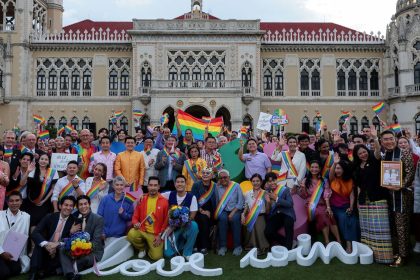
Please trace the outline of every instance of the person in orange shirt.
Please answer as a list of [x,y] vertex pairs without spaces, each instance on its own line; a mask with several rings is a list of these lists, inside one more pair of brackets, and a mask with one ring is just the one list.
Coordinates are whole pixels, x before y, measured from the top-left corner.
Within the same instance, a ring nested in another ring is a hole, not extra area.
[[135,138],[128,136],[125,140],[126,151],[119,153],[115,161],[114,167],[114,171],[116,176],[123,176],[126,180],[129,185],[134,183],[138,188],[143,182],[144,178],[145,168],[144,159],[142,154],[134,150],[135,143]]
[[133,228],[127,233],[127,239],[139,252],[138,257],[143,258],[146,254],[146,249],[148,252],[148,256],[154,261],[161,259],[163,256],[163,241],[162,236],[168,224],[168,201],[159,193],[160,185],[159,177],[151,176],[148,182],[148,194],[144,195],[135,210],[132,220]]

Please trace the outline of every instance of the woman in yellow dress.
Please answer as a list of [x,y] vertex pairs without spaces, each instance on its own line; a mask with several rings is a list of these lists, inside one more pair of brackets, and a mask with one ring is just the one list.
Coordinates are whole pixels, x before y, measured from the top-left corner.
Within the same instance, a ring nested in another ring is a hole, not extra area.
[[192,185],[197,181],[201,179],[202,174],[202,170],[206,168],[207,164],[205,160],[201,158],[200,157],[200,153],[198,147],[195,145],[193,145],[188,149],[187,154],[188,158],[184,163],[182,174],[186,179],[186,188],[187,192],[190,192],[192,188]]

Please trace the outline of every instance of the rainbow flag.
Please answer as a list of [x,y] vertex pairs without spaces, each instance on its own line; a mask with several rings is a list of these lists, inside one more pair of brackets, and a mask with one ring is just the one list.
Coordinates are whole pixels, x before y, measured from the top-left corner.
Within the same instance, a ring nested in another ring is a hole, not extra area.
[[148,214],[145,220],[147,221],[149,225],[153,225],[156,220],[156,218],[153,212],[149,214]]
[[261,211],[265,205],[264,200],[265,191],[264,190],[260,190],[260,191],[255,199],[254,203],[245,219],[245,224],[247,227],[248,232],[252,232],[252,230],[259,215]]
[[29,152],[30,150],[23,145],[20,145],[19,149],[22,155],[23,154]]
[[65,131],[68,135],[69,134],[75,129],[70,125],[66,125],[65,127]]
[[278,109],[274,110],[274,115],[281,117],[279,116],[285,116],[286,114],[286,112],[282,109]]
[[350,118],[351,114],[349,111],[346,111],[342,112],[342,113],[340,117],[340,119],[346,119]]
[[65,128],[63,127],[62,127],[57,131],[57,135],[61,135],[65,132]]
[[118,119],[120,119],[123,115],[123,111],[116,111],[114,114],[114,116]]
[[[214,118],[208,123],[201,119],[196,118],[181,110],[178,110],[178,120],[182,131],[182,135],[185,136],[185,130],[188,128],[192,130],[195,140],[204,140],[204,135],[206,127],[208,127],[208,132],[215,136],[219,134],[222,129],[223,125],[223,117]],[[177,135],[176,125],[171,133]]]
[[204,116],[203,115],[202,120],[208,123],[210,123],[212,119],[211,117]]
[[133,112],[133,116],[139,118],[143,117],[144,115],[144,113],[142,111],[138,109],[134,109]]
[[111,123],[116,124],[118,120],[116,116],[111,116],[110,119]]
[[286,171],[282,173],[281,174],[278,170],[274,170],[271,172],[274,172],[277,176],[277,181],[280,182],[281,182],[287,179],[287,177],[288,171]]
[[50,138],[49,133],[49,131],[47,130],[43,131],[40,131],[38,135],[40,139],[44,141],[49,139]]
[[323,191],[324,189],[325,181],[321,179],[319,179],[317,184],[311,196],[309,201],[308,212],[308,217],[309,221],[313,221],[315,218],[315,214],[316,208],[322,196]]
[[247,126],[242,126],[240,130],[240,138],[244,139],[248,138],[248,131],[249,127]]
[[385,103],[383,102],[379,102],[379,103],[373,106],[372,107],[372,108],[376,115],[380,114],[385,108]]
[[161,116],[160,121],[160,122],[162,126],[168,124],[169,122],[169,114],[167,113],[165,113]]
[[34,122],[37,124],[43,124],[45,123],[45,119],[41,116],[34,114],[33,117]]
[[126,194],[125,192],[124,199],[122,199],[130,203],[131,204],[133,204],[136,200],[135,196],[130,193],[127,192]]
[[400,133],[402,130],[402,128],[400,124],[398,123],[396,124],[392,124],[388,127],[391,129],[396,133]]

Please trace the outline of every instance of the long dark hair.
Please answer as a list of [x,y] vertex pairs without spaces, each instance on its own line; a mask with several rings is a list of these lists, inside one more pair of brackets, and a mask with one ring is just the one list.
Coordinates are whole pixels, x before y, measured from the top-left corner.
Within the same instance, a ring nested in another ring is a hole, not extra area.
[[107,166],[103,163],[99,162],[101,163],[97,163],[94,167],[94,168],[98,165],[102,166],[103,170],[103,172],[102,176],[101,176],[103,180],[106,180],[107,176]]
[[[312,174],[309,170],[306,175],[305,184],[306,189],[309,190],[311,186],[312,180]],[[310,162],[310,166],[315,163],[318,164],[320,171],[318,175],[319,179],[321,176],[321,166],[319,161],[317,160],[313,160]]]
[[340,160],[340,162],[336,165],[338,165],[343,169],[343,173],[341,177],[343,181],[348,181],[353,178],[351,177],[353,176],[352,167],[350,163],[344,160]]
[[[34,179],[38,182],[40,178],[41,172],[39,162],[39,158],[36,162],[35,166]],[[45,167],[48,169],[51,163],[51,158],[46,154],[44,154],[39,157],[40,159],[43,156],[47,156],[49,161],[49,164]],[[45,176],[47,175],[46,173]]]
[[368,153],[368,162],[372,160],[372,154],[369,149],[365,145],[361,144],[357,145],[356,145],[353,150],[353,163],[356,168],[358,168],[362,162],[358,155],[359,150],[361,149],[365,149]]

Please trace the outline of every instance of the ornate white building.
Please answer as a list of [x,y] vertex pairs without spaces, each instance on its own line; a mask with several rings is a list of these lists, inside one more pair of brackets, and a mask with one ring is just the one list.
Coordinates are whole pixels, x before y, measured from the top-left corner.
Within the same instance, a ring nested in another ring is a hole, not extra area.
[[257,20],[222,20],[204,12],[202,0],[192,0],[189,12],[174,19],[162,20],[136,20],[125,22],[97,22],[86,20],[62,27],[63,0],[0,0],[2,11],[0,38],[0,131],[16,125],[29,130],[33,127],[32,114],[41,114],[53,127],[71,123],[76,129],[85,128],[96,129],[109,126],[109,117],[114,111],[125,110],[121,123],[128,130],[133,128],[131,113],[133,109],[141,109],[145,114],[141,125],[157,124],[162,113],[168,112],[173,123],[173,111],[179,108],[197,116],[223,116],[226,123],[236,130],[242,123],[255,125],[260,111],[271,112],[280,107],[288,113],[290,121],[287,131],[306,131],[316,122],[319,111],[330,128],[339,127],[341,111],[351,111],[350,129],[354,132],[369,124],[379,125],[379,119],[374,116],[371,106],[383,100],[389,102],[388,110],[380,116],[390,122],[397,119],[404,126],[416,127],[420,132],[420,54],[419,0],[398,1],[396,14],[388,28],[386,40],[374,34],[364,34],[334,23],[292,23],[282,22],[270,23]]

